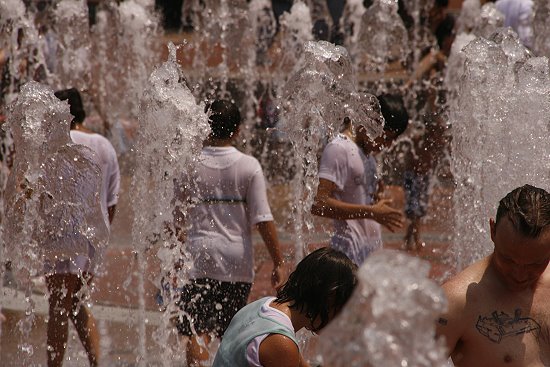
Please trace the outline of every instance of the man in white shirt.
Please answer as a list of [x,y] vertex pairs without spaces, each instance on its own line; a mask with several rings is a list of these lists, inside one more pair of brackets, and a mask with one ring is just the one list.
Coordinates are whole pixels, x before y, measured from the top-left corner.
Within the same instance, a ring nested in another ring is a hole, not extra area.
[[114,218],[120,184],[120,174],[118,161],[116,152],[108,139],[88,129],[83,125],[86,115],[83,106],[80,94],[74,87],[69,89],[61,90],[54,93],[60,100],[67,100],[70,106],[70,112],[74,117],[71,123],[71,138],[74,143],[86,146],[95,152],[97,162],[101,169],[102,181],[100,196],[101,208],[108,229]]
[[366,133],[365,127],[358,122],[345,118],[342,131],[324,148],[319,170],[319,185],[312,209],[313,214],[334,219],[335,232],[331,240],[331,246],[343,252],[359,266],[371,252],[382,247],[381,224],[393,231],[402,226],[402,216],[401,212],[389,206],[390,200],[376,201],[378,181],[376,174],[376,163],[373,155],[389,145],[406,129],[408,122],[408,115],[400,96],[382,95],[379,99],[382,114],[385,120],[384,135],[372,141]]
[[496,8],[505,16],[504,27],[510,27],[517,32],[520,40],[525,47],[532,48],[532,39],[533,35],[532,24],[533,12],[532,14],[533,0],[497,0],[495,3]]
[[216,99],[207,109],[212,132],[205,142],[195,173],[191,176],[183,176],[181,184],[181,200],[193,200],[196,204],[185,217],[190,220],[190,229],[182,235],[181,230],[179,236],[185,241],[186,249],[194,261],[194,266],[189,272],[191,283],[183,288],[179,304],[185,316],[181,316],[176,323],[180,334],[191,337],[187,347],[188,366],[201,366],[210,358],[206,347],[213,336],[220,339],[236,312],[246,305],[254,275],[254,259],[251,227],[256,226],[273,260],[272,286],[277,287],[283,282],[282,258],[275,226],[267,199],[264,175],[259,162],[253,157],[240,152],[231,145],[238,134],[241,117],[236,104]]

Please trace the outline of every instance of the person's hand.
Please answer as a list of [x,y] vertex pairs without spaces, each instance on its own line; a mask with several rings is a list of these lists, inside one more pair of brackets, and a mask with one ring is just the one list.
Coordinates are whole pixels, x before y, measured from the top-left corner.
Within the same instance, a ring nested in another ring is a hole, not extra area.
[[275,266],[273,269],[271,276],[271,281],[272,287],[276,290],[278,290],[283,284],[285,280],[285,273],[284,266],[281,262],[281,264]]
[[403,217],[402,213],[398,210],[393,208],[389,205],[392,201],[389,199],[383,199],[379,201],[379,202],[372,206],[372,219],[389,229],[391,232],[395,232],[395,230],[400,229],[403,225]]

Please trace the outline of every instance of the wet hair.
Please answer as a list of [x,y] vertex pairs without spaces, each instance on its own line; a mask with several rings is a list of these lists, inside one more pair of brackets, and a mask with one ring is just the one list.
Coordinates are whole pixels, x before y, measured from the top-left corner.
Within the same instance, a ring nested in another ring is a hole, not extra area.
[[408,125],[409,117],[402,98],[400,95],[384,94],[377,97],[380,105],[382,115],[385,121],[384,130],[393,132],[399,135],[405,131]]
[[438,26],[435,31],[435,35],[439,48],[442,48],[444,42],[447,38],[452,36],[455,25],[455,18],[451,14],[447,14]]
[[289,277],[286,283],[278,290],[275,302],[279,303],[290,302],[289,307],[305,313],[312,323],[319,316],[322,324],[314,331],[318,331],[328,324],[331,311],[335,313],[340,311],[351,295],[357,283],[356,273],[357,267],[344,253],[329,247],[324,247],[312,252],[303,259]]
[[73,120],[71,122],[71,128],[74,128],[75,125],[83,122],[86,116],[83,105],[80,93],[76,88],[68,88],[70,89],[59,90],[54,93],[57,98],[63,101],[66,99],[70,107],[70,112],[73,116]]
[[238,107],[232,102],[225,100],[216,100],[205,107],[205,112],[209,114],[209,122],[211,129],[211,137],[219,139],[226,139],[231,138],[238,128],[241,122],[241,116]]
[[496,215],[495,223],[498,224],[502,218],[508,217],[517,231],[526,236],[533,238],[538,237],[542,230],[550,225],[550,194],[545,190],[529,185],[525,185],[515,189],[500,200]]

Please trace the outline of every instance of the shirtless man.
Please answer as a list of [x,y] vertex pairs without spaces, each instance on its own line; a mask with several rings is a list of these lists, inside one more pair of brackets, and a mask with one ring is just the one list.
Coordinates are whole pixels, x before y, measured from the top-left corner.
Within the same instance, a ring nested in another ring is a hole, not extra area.
[[550,260],[550,194],[541,189],[526,185],[514,190],[500,201],[495,220],[490,220],[491,238],[494,244],[493,254],[472,265],[443,285],[449,301],[448,313],[438,320],[438,335],[444,335],[455,366],[482,367],[504,366],[519,367],[550,366],[550,336],[549,332],[550,316],[550,271],[547,267]]

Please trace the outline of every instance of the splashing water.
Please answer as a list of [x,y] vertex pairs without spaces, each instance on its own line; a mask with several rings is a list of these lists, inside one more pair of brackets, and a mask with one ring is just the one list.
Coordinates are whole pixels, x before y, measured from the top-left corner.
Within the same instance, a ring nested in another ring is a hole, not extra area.
[[[92,27],[91,32],[94,37],[92,42],[94,74],[91,92],[95,105],[105,125],[105,130],[116,136],[114,142],[123,138],[116,133],[120,133],[121,120],[129,122],[130,126],[136,125],[139,114],[139,104],[141,95],[147,84],[147,79],[159,57],[160,51],[158,44],[159,35],[158,18],[149,8],[133,0],[123,2],[118,5],[114,2],[107,3],[105,7],[97,13],[97,23]],[[119,153],[124,152],[125,148],[118,144],[117,149]]]
[[317,155],[323,139],[338,132],[345,116],[349,116],[353,122],[364,124],[369,134],[373,138],[382,133],[382,122],[376,108],[377,100],[370,95],[362,95],[355,92],[355,81],[349,56],[345,48],[322,41],[306,43],[302,59],[284,87],[281,103],[284,112],[280,127],[293,144],[298,172],[292,184],[294,197],[292,201],[295,205],[296,261],[300,260],[304,253],[304,248],[307,238],[303,237],[304,224],[308,234],[314,226],[309,213],[317,187]]
[[340,21],[341,22],[340,26],[344,33],[344,43],[345,47],[349,50],[353,45],[357,43],[359,35],[359,31],[361,27],[361,21],[362,17],[366,10],[363,4],[363,0],[347,0],[345,6],[343,15]]
[[100,167],[95,163],[94,153],[85,147],[71,143],[69,132],[70,115],[68,105],[58,100],[51,89],[36,82],[29,82],[22,87],[18,98],[11,111],[8,122],[17,150],[6,188],[4,208],[6,214],[3,231],[5,260],[11,261],[16,277],[25,290],[27,305],[26,317],[19,322],[23,343],[19,348],[24,354],[23,359],[30,358],[34,350],[27,345],[35,314],[33,302],[31,298],[32,288],[30,277],[54,268],[59,261],[68,261],[83,271],[94,273],[98,270],[108,238],[108,230],[102,214],[99,199],[99,190],[101,183]]
[[550,57],[550,25],[548,21],[550,18],[550,3],[545,0],[534,0],[534,7],[533,11],[534,15],[532,23],[533,29],[533,50],[536,55]]
[[7,104],[11,103],[16,97],[19,90],[23,84],[31,80],[46,80],[48,75],[42,45],[43,39],[41,39],[37,30],[32,20],[26,15],[24,3],[20,0],[5,0],[0,2],[0,35],[0,47],[9,57],[8,61],[9,82],[7,86],[7,90],[2,90],[4,102]]
[[54,14],[54,33],[58,38],[55,53],[56,65],[55,72],[59,80],[58,87],[63,88],[73,87],[83,91],[89,89],[91,81],[91,42],[89,34],[88,11],[87,4],[82,0],[63,0],[55,5]]
[[285,12],[281,17],[280,21],[281,45],[281,50],[282,54],[277,66],[277,70],[274,76],[274,83],[278,86],[282,86],[289,76],[290,73],[300,59],[302,55],[304,44],[313,40],[312,30],[313,26],[313,22],[311,16],[309,7],[301,1],[297,1],[293,5],[289,13]]
[[476,20],[476,26],[474,27],[473,32],[475,35],[487,38],[491,36],[498,28],[503,27],[504,23],[504,15],[499,11],[497,9],[494,3],[487,3],[482,6],[478,17]]
[[456,107],[451,112],[451,121],[453,125],[453,172],[457,185],[454,198],[455,212],[454,245],[452,249],[454,263],[460,269],[487,254],[490,250],[488,218],[494,218],[498,201],[511,190],[526,183],[545,188],[549,183],[550,162],[545,157],[550,157],[550,144],[547,139],[549,126],[550,101],[545,97],[550,91],[548,59],[531,57],[514,32],[508,29],[497,32],[489,40],[479,37],[463,49],[466,59]]
[[357,71],[383,71],[388,63],[399,61],[403,62],[409,53],[408,36],[403,22],[397,12],[398,8],[396,0],[375,0],[363,15],[357,43],[352,49],[352,54],[355,60]]
[[[139,133],[136,143],[136,167],[132,184],[134,219],[132,234],[138,257],[138,265],[140,269],[140,287],[141,295],[140,313],[144,311],[143,277],[146,258],[155,245],[157,258],[161,261],[159,278],[151,280],[156,284],[161,284],[163,279],[177,278],[182,284],[186,279],[186,265],[177,270],[174,265],[186,254],[183,245],[176,238],[174,224],[174,211],[178,205],[184,214],[189,203],[174,202],[175,182],[183,173],[192,173],[195,161],[210,130],[203,106],[197,105],[176,62],[176,49],[171,43],[169,60],[154,70],[149,79],[149,84],[142,98]],[[177,311],[175,294],[163,289],[162,294],[166,308],[163,318],[164,322],[155,335],[157,343],[166,350],[162,355],[164,365],[169,365],[171,359],[177,351],[169,350],[168,339],[172,330],[170,320]],[[147,365],[144,317],[140,317],[140,343],[138,353],[140,357],[140,365]]]
[[457,34],[465,33],[469,33],[473,31],[477,24],[481,10],[480,0],[464,0],[461,10],[460,14],[457,20]]
[[[440,367],[447,366],[445,348],[443,340],[435,341],[435,321],[447,307],[444,293],[436,283],[428,278],[429,264],[423,260],[411,257],[400,252],[385,250],[381,250],[371,255],[358,271],[358,286],[342,311],[321,333],[319,350],[323,358],[323,364],[338,367],[380,367],[411,366]],[[335,349],[335,345],[342,346]]]

